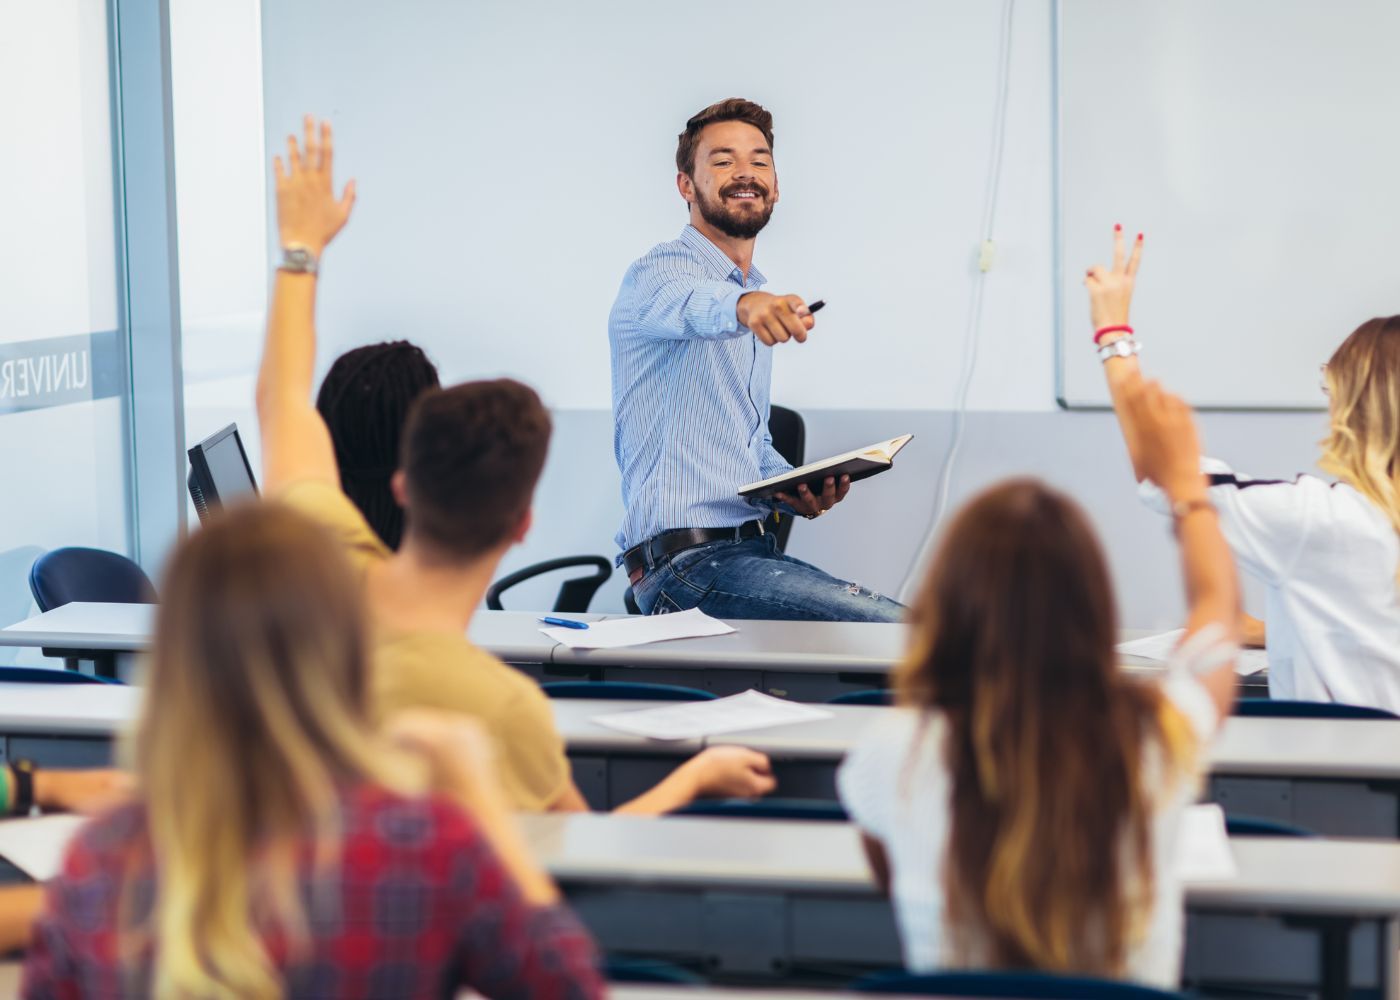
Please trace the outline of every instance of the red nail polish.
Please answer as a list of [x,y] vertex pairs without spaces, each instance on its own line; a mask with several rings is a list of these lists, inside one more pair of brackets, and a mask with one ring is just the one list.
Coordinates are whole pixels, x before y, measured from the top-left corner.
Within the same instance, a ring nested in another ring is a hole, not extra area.
[[1121,224],[1115,224],[1115,232],[1121,232],[1122,228]]
[[1140,234],[1137,234],[1137,239],[1138,241],[1142,241],[1144,237],[1142,233],[1138,233]]

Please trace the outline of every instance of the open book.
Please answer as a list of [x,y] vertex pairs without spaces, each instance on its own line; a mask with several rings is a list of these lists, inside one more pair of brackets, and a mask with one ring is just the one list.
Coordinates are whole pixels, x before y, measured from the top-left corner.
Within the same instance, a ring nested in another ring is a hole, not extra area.
[[779,476],[742,486],[738,495],[751,498],[767,499],[780,492],[794,495],[799,484],[806,483],[813,493],[821,493],[826,477],[848,476],[854,482],[883,472],[892,467],[893,457],[913,438],[912,433],[794,469]]

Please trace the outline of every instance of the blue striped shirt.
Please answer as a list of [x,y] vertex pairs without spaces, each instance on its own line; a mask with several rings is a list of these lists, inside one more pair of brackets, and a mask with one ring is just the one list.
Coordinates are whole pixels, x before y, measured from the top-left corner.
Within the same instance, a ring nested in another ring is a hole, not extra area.
[[774,449],[768,428],[772,351],[737,321],[736,308],[741,295],[761,288],[766,279],[751,265],[746,281],[741,269],[694,227],[687,225],[677,240],[658,245],[628,268],[609,320],[616,455],[621,475],[625,520],[615,540],[623,551],[667,529],[694,527],[731,527],[767,514],[770,504],[750,501],[736,495],[740,486],[780,474],[791,467]]

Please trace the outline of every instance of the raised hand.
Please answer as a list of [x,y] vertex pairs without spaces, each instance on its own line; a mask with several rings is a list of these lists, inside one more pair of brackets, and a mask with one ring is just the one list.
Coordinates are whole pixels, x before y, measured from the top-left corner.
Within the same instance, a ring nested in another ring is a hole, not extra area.
[[1135,465],[1141,476],[1152,481],[1174,500],[1189,499],[1205,493],[1205,480],[1201,471],[1199,438],[1191,409],[1182,399],[1165,391],[1158,383],[1139,379],[1124,388],[1121,402],[1126,420],[1131,422],[1136,442]]
[[336,197],[332,182],[333,145],[331,126],[324,121],[318,125],[308,114],[304,120],[304,138],[300,145],[293,134],[287,137],[287,160],[285,164],[280,156],[274,157],[274,168],[280,240],[283,247],[301,246],[318,256],[347,222],[355,197],[355,181],[348,182],[340,196]]
[[1116,225],[1114,231],[1113,263],[1110,269],[1098,264],[1088,269],[1084,282],[1089,292],[1092,324],[1096,331],[1109,326],[1128,325],[1129,311],[1143,246],[1143,235],[1139,233],[1133,243],[1130,253],[1125,251],[1125,240],[1121,225]]
[[803,300],[797,295],[780,296],[760,291],[745,293],[737,302],[736,312],[739,323],[751,330],[762,343],[769,346],[792,339],[800,343],[807,339],[807,332],[813,328],[815,321]]

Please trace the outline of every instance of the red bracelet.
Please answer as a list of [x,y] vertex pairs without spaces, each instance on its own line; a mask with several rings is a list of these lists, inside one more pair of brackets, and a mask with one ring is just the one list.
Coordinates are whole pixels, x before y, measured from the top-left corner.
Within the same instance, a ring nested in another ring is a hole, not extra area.
[[1129,324],[1106,326],[1097,330],[1094,335],[1094,342],[1097,346],[1103,337],[1111,333],[1121,332],[1133,336],[1134,330]]

